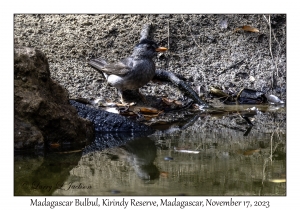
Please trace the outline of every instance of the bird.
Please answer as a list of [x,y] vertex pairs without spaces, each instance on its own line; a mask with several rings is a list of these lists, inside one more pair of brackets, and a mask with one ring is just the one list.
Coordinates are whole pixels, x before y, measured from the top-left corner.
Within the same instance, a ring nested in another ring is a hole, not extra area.
[[136,44],[131,55],[115,63],[109,64],[103,59],[99,58],[91,59],[89,62],[90,65],[96,69],[101,71],[106,79],[108,84],[116,88],[121,99],[120,100],[122,104],[126,104],[123,98],[123,91],[128,90],[137,90],[145,103],[145,99],[139,91],[139,88],[147,84],[154,77],[156,68],[153,59],[157,54],[157,52],[164,52],[168,49],[164,47],[159,47],[155,41],[148,39],[143,39],[137,44]]

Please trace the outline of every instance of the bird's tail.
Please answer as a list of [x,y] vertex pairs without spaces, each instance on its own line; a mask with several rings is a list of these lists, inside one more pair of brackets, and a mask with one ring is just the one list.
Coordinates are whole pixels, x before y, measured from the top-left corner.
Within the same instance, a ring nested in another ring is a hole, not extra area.
[[88,64],[92,66],[94,68],[99,72],[103,74],[103,75],[107,80],[107,74],[105,74],[105,73],[101,71],[104,66],[107,65],[107,62],[104,60],[100,58],[94,58],[96,59],[91,59]]

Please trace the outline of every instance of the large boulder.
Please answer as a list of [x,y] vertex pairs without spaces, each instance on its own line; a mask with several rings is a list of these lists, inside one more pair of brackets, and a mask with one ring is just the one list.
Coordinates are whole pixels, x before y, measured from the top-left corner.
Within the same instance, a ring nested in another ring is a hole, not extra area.
[[82,118],[78,117],[76,109],[69,104],[67,91],[61,86],[50,78],[50,74],[48,62],[46,56],[40,51],[32,48],[16,46],[14,50],[14,144],[15,150],[31,149],[36,148],[43,148],[48,145],[54,145],[58,146],[80,144],[93,139],[93,127],[92,123]]

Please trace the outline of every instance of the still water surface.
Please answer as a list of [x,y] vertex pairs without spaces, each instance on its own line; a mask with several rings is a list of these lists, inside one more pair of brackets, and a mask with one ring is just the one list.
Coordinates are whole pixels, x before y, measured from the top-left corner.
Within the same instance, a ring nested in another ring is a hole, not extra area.
[[125,144],[110,148],[99,150],[91,150],[87,151],[77,150],[66,152],[52,151],[41,155],[37,154],[33,155],[15,154],[14,175],[14,195],[96,195],[100,196],[127,195],[254,195],[286,195],[286,144],[285,127],[280,127],[276,116],[270,112],[256,117],[256,120],[260,119],[270,121],[266,115],[270,114],[274,126],[267,130],[263,129],[258,122],[246,136],[247,125],[240,126],[241,129],[237,129],[236,124],[232,125],[232,119],[228,120],[231,124],[224,127],[212,127],[216,123],[221,124],[225,117],[200,116],[192,129],[180,130],[167,134],[157,134],[146,137],[131,137]]

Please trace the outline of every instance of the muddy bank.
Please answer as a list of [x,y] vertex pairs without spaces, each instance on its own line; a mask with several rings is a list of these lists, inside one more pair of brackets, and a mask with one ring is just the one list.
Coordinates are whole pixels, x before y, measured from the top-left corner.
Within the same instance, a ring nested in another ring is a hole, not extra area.
[[[223,90],[228,90],[236,92],[245,87],[266,92],[277,96],[286,102],[286,15],[270,15],[271,34],[270,38],[269,15],[260,14],[256,15],[211,15],[191,14],[187,15],[175,14],[147,15],[107,15],[98,14],[90,15],[38,15],[16,14],[14,18],[14,39],[16,44],[34,47],[42,50],[48,56],[51,77],[66,88],[70,98],[81,98],[92,99],[99,98],[104,101],[118,101],[118,97],[114,88],[107,86],[106,82],[101,74],[90,67],[87,62],[93,57],[101,57],[110,62],[116,61],[131,54],[133,47],[140,39],[140,30],[145,23],[151,23],[156,26],[153,38],[162,46],[168,47],[169,51],[156,59],[157,68],[171,71],[182,75],[186,78],[189,85],[207,100],[209,99],[208,93],[211,86],[218,87]],[[141,92],[145,95],[159,97],[167,97],[173,99],[183,99],[182,92],[168,83],[158,84],[152,82],[141,88]],[[248,25],[254,27],[260,32],[251,32],[237,29]],[[285,122],[285,113],[283,116],[280,120]],[[219,124],[217,123],[213,120],[212,124]],[[227,123],[231,121],[227,119]]]
[[48,148],[52,146],[65,147],[76,144],[80,145],[93,140],[93,126],[91,122],[78,117],[76,109],[69,104],[67,91],[56,82],[50,78],[50,74],[49,67],[46,56],[40,51],[32,48],[22,47],[15,47],[14,52],[14,150],[35,149],[41,149]]

